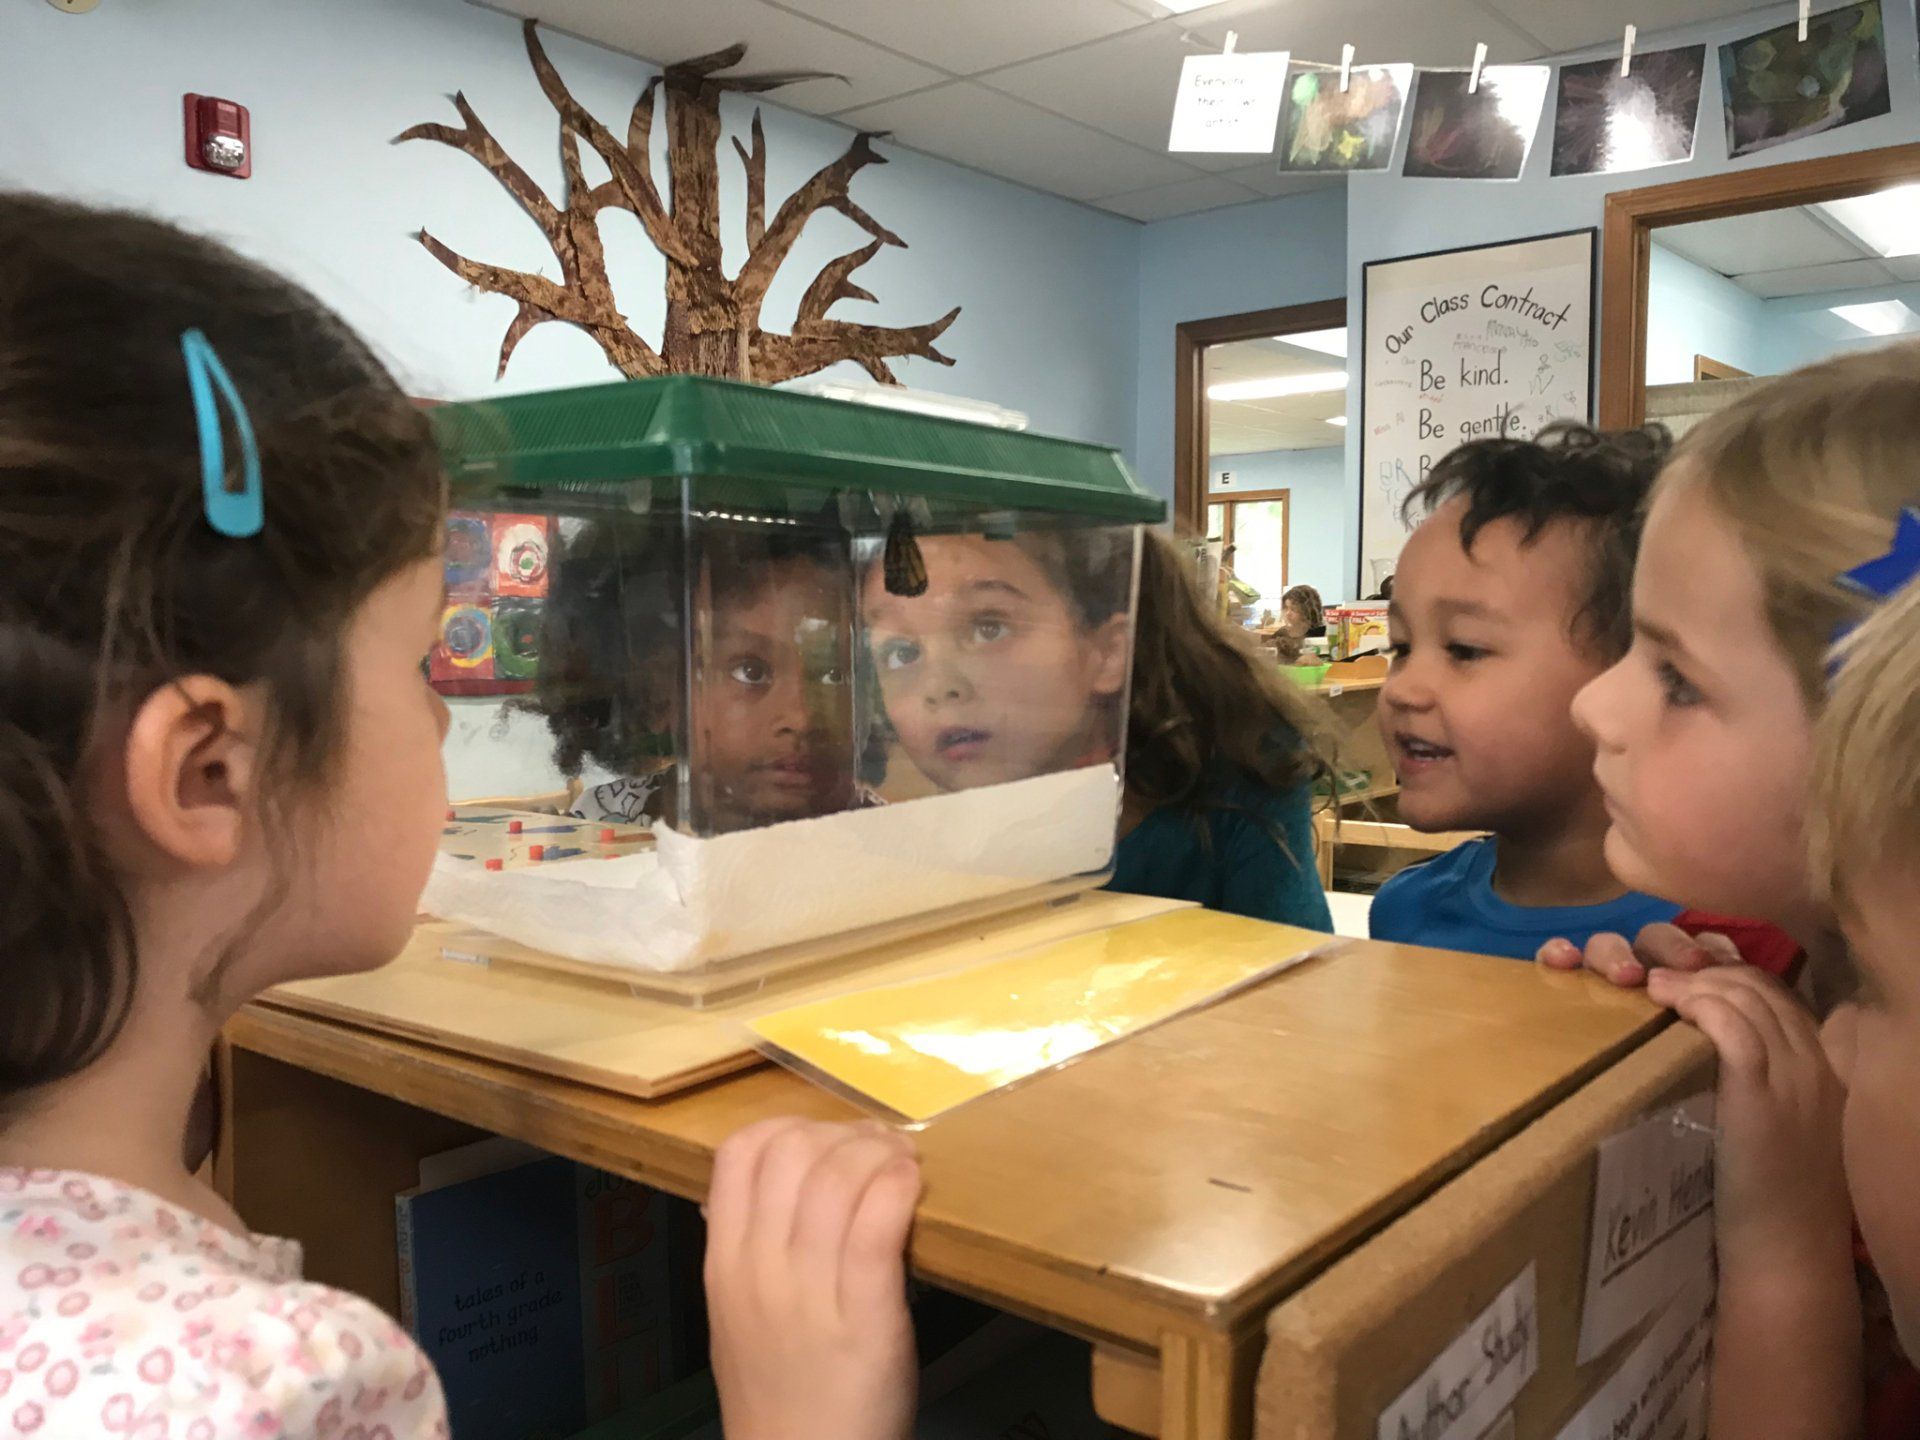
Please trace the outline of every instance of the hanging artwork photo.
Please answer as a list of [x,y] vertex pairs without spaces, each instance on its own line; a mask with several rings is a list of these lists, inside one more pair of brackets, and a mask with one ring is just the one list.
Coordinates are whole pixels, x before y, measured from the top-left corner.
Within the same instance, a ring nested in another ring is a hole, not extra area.
[[452,696],[487,696],[523,693],[531,689],[537,673],[548,585],[552,522],[547,516],[455,512],[447,515],[444,570],[448,599],[443,611],[439,639],[428,656],[428,680],[439,693]]
[[1408,151],[1403,173],[1409,177],[1512,181],[1520,177],[1538,127],[1551,68],[1527,65],[1487,66],[1480,69],[1477,87],[1467,71],[1421,71],[1415,92]]
[[1720,46],[1719,55],[1729,156],[1738,157],[1890,112],[1886,47],[1880,0],[1869,0],[1810,17],[1806,41],[1801,42],[1796,21]]
[[1624,172],[1682,162],[1693,158],[1701,95],[1706,46],[1699,45],[1632,55],[1628,74],[1623,78],[1619,61],[1611,59],[1561,67],[1553,143],[1552,175],[1557,176]]
[[1168,147],[1171,152],[1251,153],[1268,155],[1273,151],[1289,61],[1288,51],[1272,52],[1239,52],[1187,56],[1184,61],[1171,124]]
[[1413,75],[1413,66],[1404,64],[1351,67],[1343,91],[1340,68],[1296,61],[1288,76],[1282,116],[1283,132],[1278,168],[1283,171],[1340,173],[1386,169],[1390,164]]

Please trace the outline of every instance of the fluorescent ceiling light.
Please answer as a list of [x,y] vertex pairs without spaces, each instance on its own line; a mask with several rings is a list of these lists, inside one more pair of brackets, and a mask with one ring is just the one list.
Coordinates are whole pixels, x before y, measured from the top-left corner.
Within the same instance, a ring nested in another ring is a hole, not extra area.
[[1175,14],[1184,14],[1209,7],[1223,2],[1223,0],[1157,0],[1161,7]]
[[1821,203],[1818,208],[1862,243],[1883,257],[1896,257],[1920,254],[1920,183],[1907,183],[1874,194]]
[[1332,425],[1337,425],[1344,430],[1347,426],[1347,417],[1343,415],[1329,415],[1327,418],[1327,424]]
[[1832,307],[1830,312],[1846,322],[1867,333],[1878,336],[1897,334],[1907,330],[1916,314],[1909,307],[1898,301],[1878,302]]
[[1208,399],[1215,401],[1242,401],[1331,392],[1346,388],[1347,376],[1345,371],[1325,371],[1300,374],[1273,376],[1250,380],[1212,385],[1207,388]]
[[1346,327],[1305,332],[1273,337],[1281,343],[1344,359],[1348,353],[1348,341]]

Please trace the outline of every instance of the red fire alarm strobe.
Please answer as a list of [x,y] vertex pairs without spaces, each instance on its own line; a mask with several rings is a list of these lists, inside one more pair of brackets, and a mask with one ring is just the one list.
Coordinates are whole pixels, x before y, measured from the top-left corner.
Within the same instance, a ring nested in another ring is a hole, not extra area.
[[249,112],[245,107],[228,100],[188,93],[184,97],[186,160],[190,167],[237,178],[250,178],[252,165]]

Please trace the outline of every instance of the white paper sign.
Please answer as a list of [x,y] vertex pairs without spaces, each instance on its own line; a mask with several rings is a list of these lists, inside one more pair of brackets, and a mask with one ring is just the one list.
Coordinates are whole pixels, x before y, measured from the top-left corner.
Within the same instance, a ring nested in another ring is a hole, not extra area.
[[1193,55],[1185,59],[1174,109],[1169,144],[1170,151],[1269,154],[1274,149],[1289,60],[1289,51]]
[[[1684,1285],[1710,1276],[1713,1238],[1714,1146],[1710,1132],[1714,1113],[1713,1095],[1705,1092],[1609,1138],[1598,1147],[1594,1204],[1577,1361],[1583,1365],[1600,1355]],[[1690,1124],[1673,1124],[1676,1112]]]
[[1713,1324],[1713,1285],[1709,1278],[1686,1286],[1619,1368],[1558,1435],[1555,1440],[1703,1440],[1706,1430],[1709,1355]]
[[1536,1268],[1531,1262],[1378,1418],[1377,1440],[1477,1440],[1493,1427],[1537,1369],[1539,1349]]
[[1409,493],[1443,456],[1465,442],[1492,437],[1530,438],[1552,419],[1588,420],[1590,412],[1595,240],[1591,230],[1431,255],[1369,262],[1363,270],[1362,499],[1361,572],[1377,579],[1390,570],[1409,531],[1401,512]]

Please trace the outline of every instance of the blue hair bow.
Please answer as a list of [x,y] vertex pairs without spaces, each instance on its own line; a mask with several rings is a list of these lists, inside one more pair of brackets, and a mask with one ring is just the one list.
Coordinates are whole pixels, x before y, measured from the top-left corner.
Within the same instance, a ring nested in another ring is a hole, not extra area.
[[[1920,575],[1920,509],[1906,507],[1897,518],[1895,535],[1889,551],[1840,574],[1838,583],[1873,601],[1884,603]],[[1826,667],[1829,685],[1838,677],[1841,667],[1838,648],[1858,627],[1861,621],[1843,621],[1835,628],[1831,640],[1832,650]]]
[[[199,437],[204,505],[207,521],[217,532],[232,538],[249,538],[259,534],[264,526],[261,472],[257,443],[244,402],[210,342],[197,327],[182,332],[181,343]],[[236,492],[227,488],[225,442],[216,399],[226,402],[241,450],[241,488]]]
[[1892,547],[1884,554],[1845,572],[1839,578],[1840,583],[1867,597],[1880,601],[1886,601],[1920,575],[1920,510],[1909,506],[1899,515]]

